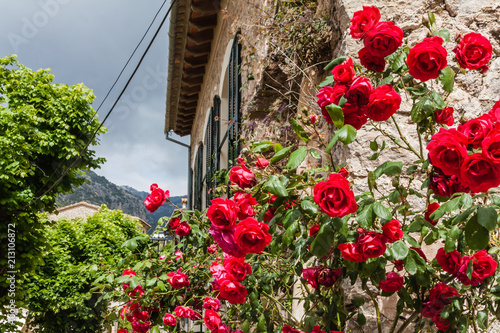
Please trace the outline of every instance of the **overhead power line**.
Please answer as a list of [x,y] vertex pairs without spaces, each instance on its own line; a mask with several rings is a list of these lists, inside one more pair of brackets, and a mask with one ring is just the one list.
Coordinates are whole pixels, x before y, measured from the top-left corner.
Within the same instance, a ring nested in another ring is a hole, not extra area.
[[[44,192],[41,195],[37,196],[27,205],[24,208],[28,207],[48,193],[61,182],[64,177],[75,165],[79,161],[80,157],[87,149],[111,114],[120,99],[128,87],[134,76],[138,70],[153,43],[170,13],[177,0],[173,0],[169,8],[144,52],[128,80],[103,120],[99,126],[94,132],[92,136],[88,141],[84,148],[79,153],[77,158],[72,162],[70,166],[66,168],[60,177]],[[117,82],[136,51],[150,29],[159,12],[166,2],[165,0],[153,19],[150,25],[143,36],[125,65],[122,69],[119,75],[108,92],[104,99],[99,106],[97,112],[103,104],[105,99],[106,99]],[[52,174],[46,184],[49,183],[51,177],[58,171],[59,166]]]

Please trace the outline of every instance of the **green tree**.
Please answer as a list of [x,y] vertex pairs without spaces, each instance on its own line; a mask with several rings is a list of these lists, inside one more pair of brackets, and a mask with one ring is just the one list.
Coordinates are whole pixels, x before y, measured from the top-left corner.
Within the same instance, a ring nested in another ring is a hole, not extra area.
[[[43,231],[45,224],[36,214],[41,211],[53,211],[56,194],[72,191],[72,187],[81,185],[85,180],[78,175],[83,171],[98,167],[105,159],[95,157],[94,150],[86,150],[80,155],[90,140],[92,145],[97,144],[97,139],[93,138],[93,134],[99,127],[99,122],[91,105],[95,95],[81,83],[73,86],[52,83],[54,77],[49,70],[40,69],[36,72],[16,62],[15,56],[0,58],[0,221],[0,243],[2,247],[0,251],[0,294],[1,314],[5,315],[5,307],[14,298],[17,305],[21,307],[23,297],[22,282],[42,261],[40,254],[44,247]],[[15,272],[14,295],[9,292],[11,284],[7,279],[7,272]],[[98,133],[103,133],[105,129],[100,129]]]
[[26,279],[27,302],[29,313],[28,319],[31,326],[38,326],[37,331],[42,332],[103,332],[105,318],[108,308],[108,304],[106,300],[97,301],[102,294],[92,291],[92,282],[96,279],[104,281],[111,281],[122,273],[122,266],[130,263],[122,260],[132,254],[130,250],[123,245],[128,239],[135,239],[141,250],[148,237],[141,232],[138,222],[127,217],[120,211],[109,210],[103,205],[100,211],[84,220],[78,218],[71,220],[61,219],[45,230],[45,235],[47,242],[47,249],[43,255],[44,265],[38,266],[33,274]]

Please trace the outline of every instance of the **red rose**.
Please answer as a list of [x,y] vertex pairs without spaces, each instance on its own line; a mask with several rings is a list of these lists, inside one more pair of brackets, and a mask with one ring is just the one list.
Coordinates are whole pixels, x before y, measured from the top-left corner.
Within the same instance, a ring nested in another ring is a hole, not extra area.
[[357,130],[358,130],[367,122],[367,118],[364,112],[359,112],[361,113],[352,113],[348,115],[345,115],[344,122],[346,124],[348,124],[352,126]]
[[319,326],[317,325],[315,325],[312,330],[311,333],[326,333],[325,331],[321,330]]
[[230,257],[226,257],[223,261],[224,267],[229,275],[235,280],[240,282],[244,280],[247,274],[251,274],[252,272],[251,266],[247,263],[246,263],[244,258]]
[[391,293],[398,291],[403,287],[404,282],[404,278],[398,274],[393,272],[388,272],[390,273],[386,273],[386,278],[384,281],[380,281],[379,284],[380,289],[381,289],[386,292]]
[[169,191],[163,191],[162,189],[158,188],[158,184],[152,184],[149,189],[153,192],[147,196],[144,201],[147,210],[152,213],[156,211],[159,207],[163,205],[166,200],[169,196]]
[[440,282],[429,292],[429,300],[435,304],[436,304],[442,308],[446,305],[451,304],[452,300],[451,298],[459,295],[458,291],[453,287],[449,286],[442,282]]
[[495,129],[489,133],[484,139],[481,143],[482,153],[484,156],[496,164],[500,164],[500,129]]
[[318,116],[315,114],[310,114],[308,118],[310,123],[313,124],[315,124],[318,120]]
[[379,21],[381,16],[379,9],[374,6],[363,6],[363,10],[355,12],[351,20],[350,33],[353,39],[357,39],[362,38],[366,32],[373,28]]
[[307,268],[303,269],[302,274],[303,278],[307,280],[307,281],[312,287],[316,289],[319,287],[318,280],[318,271],[317,267],[309,267],[311,268]]
[[282,333],[305,333],[302,331],[300,331],[291,327],[288,325],[284,325],[282,328]]
[[440,248],[437,253],[436,258],[437,261],[443,270],[452,275],[455,275],[458,271],[460,267],[461,261],[461,257],[460,253],[455,250],[452,251],[448,253],[445,252],[444,248]]
[[217,312],[207,309],[209,310],[205,310],[204,321],[208,329],[212,331],[218,328],[221,323],[221,319],[219,314]]
[[219,311],[221,305],[219,300],[211,297],[206,297],[204,300],[203,304],[203,308],[215,311]]
[[224,252],[232,256],[239,257],[244,257],[246,254],[238,245],[235,241],[234,235],[235,227],[230,229],[222,229],[218,228],[213,225],[211,225],[208,232],[213,237],[215,241],[222,250]]
[[191,228],[187,222],[185,221],[184,221],[179,224],[179,225],[175,230],[175,232],[178,236],[183,237],[187,236],[191,230]]
[[359,235],[356,241],[364,258],[375,258],[380,256],[384,254],[386,250],[386,245],[382,234],[370,231]]
[[188,319],[196,320],[201,319],[201,315],[190,308],[182,306],[177,306],[174,310],[176,316],[180,318],[190,318]]
[[226,300],[232,304],[243,304],[247,295],[247,291],[245,287],[238,282],[228,279],[222,279],[218,281],[219,285],[219,289],[220,297]]
[[497,267],[497,262],[493,259],[491,255],[486,252],[486,250],[481,250],[472,256],[471,259],[473,262],[473,272],[472,277],[476,276],[479,278],[483,279],[488,277],[494,275],[495,271]]
[[269,164],[269,161],[267,159],[259,157],[257,157],[257,161],[256,164],[257,168],[261,169],[265,169]]
[[373,120],[378,121],[385,121],[389,119],[399,108],[401,103],[401,97],[394,89],[391,85],[382,85],[373,90],[369,97],[369,102],[367,106],[366,113],[367,117]]
[[174,230],[179,226],[180,222],[180,217],[172,217],[170,220],[169,225],[170,229]]
[[319,207],[321,211],[331,217],[336,217],[334,216],[342,217],[348,214],[356,212],[357,206],[353,193],[349,186],[349,182],[339,174],[332,173],[327,181],[322,181],[316,184],[314,188],[314,201]]
[[[471,256],[466,256],[462,257],[461,266],[457,274],[457,277],[463,284],[475,286],[483,282],[484,279],[490,276],[494,275],[497,267],[497,262],[484,250],[482,250]],[[473,267],[472,278],[473,279],[469,279],[467,275],[467,270],[471,259]]]
[[134,333],[146,333],[150,330],[152,326],[150,321],[143,322],[139,321],[132,321],[131,325]]
[[317,104],[322,108],[333,103],[338,105],[340,99],[344,94],[348,86],[336,84],[332,87],[328,86],[321,88],[319,92],[315,97],[318,97]]
[[272,238],[268,231],[269,227],[267,224],[259,222],[253,218],[247,218],[243,220],[236,226],[234,234],[234,239],[239,248],[240,248],[247,253],[261,253],[266,246],[271,242]]
[[487,113],[491,115],[494,122],[497,123],[500,121],[500,100],[496,102],[492,108],[492,109]]
[[385,59],[384,57],[376,56],[375,56],[368,51],[367,48],[362,48],[358,53],[358,55],[361,65],[363,65],[366,69],[379,72],[383,72],[386,64]]
[[237,216],[239,209],[236,203],[229,199],[216,198],[216,199],[211,200],[211,204],[208,208],[206,213],[208,218],[212,223],[216,227],[223,229],[231,229],[236,224]]
[[135,270],[134,272],[132,269],[125,269],[122,274],[122,276],[126,276],[127,275],[131,277],[134,276],[136,276]]
[[184,287],[188,287],[190,284],[189,279],[187,275],[181,272],[181,268],[176,272],[170,272],[166,275],[170,277],[171,277],[168,281],[171,286],[175,289],[178,289]]
[[309,230],[309,237],[315,237],[318,232],[319,232],[320,226],[319,224],[314,224]]
[[257,205],[257,201],[250,193],[238,192],[234,194],[234,197],[235,203],[238,209],[237,215],[238,219],[242,220],[248,217],[251,217],[255,215],[255,213],[253,207],[255,205]]
[[480,153],[474,153],[476,154],[469,155],[465,158],[461,166],[459,178],[463,184],[471,189],[474,193],[487,192],[490,188],[497,187],[500,183],[500,171],[497,165],[491,160]]
[[451,126],[454,124],[454,120],[453,115],[454,109],[451,107],[447,107],[441,110],[437,110],[434,114],[434,118],[436,122],[437,123],[443,125]]
[[434,134],[431,139],[431,140],[427,146],[427,150],[429,151],[429,158],[432,165],[442,170],[447,175],[459,175],[463,160],[467,157],[467,138],[455,129],[447,129],[441,128],[438,133]]
[[211,244],[211,245],[207,247],[207,252],[211,254],[215,254],[218,250],[218,248],[219,248],[217,243],[215,243]]
[[401,229],[401,225],[399,221],[395,219],[394,219],[389,222],[385,223],[382,227],[382,229],[384,237],[385,242],[393,243],[394,242],[402,238],[403,236],[403,232]]
[[456,55],[456,58],[459,63],[460,67],[470,69],[478,69],[486,65],[490,60],[492,56],[492,46],[488,39],[478,33],[471,32],[464,36],[453,50]]
[[458,126],[457,130],[465,136],[468,140],[468,144],[473,145],[474,149],[480,147],[483,140],[494,127],[493,122],[493,118],[488,114],[484,114],[477,118],[470,120],[464,124]]
[[364,45],[368,52],[377,57],[385,57],[396,51],[402,44],[403,36],[403,32],[401,28],[397,26],[392,22],[388,21],[383,21],[376,24],[371,30],[367,31],[363,38]]
[[231,167],[229,178],[232,184],[238,185],[241,188],[249,188],[253,187],[256,183],[255,176],[255,174],[251,171],[243,164],[240,166],[236,166],[232,168]]
[[168,313],[166,313],[163,319],[163,323],[168,326],[176,326],[177,322],[175,318],[172,314]]
[[332,71],[333,78],[336,84],[350,84],[353,80],[355,76],[355,70],[354,72],[353,62],[351,58],[349,58],[343,63],[334,67]]
[[342,270],[340,268],[334,269],[333,269],[329,267],[317,266],[317,281],[319,284],[324,286],[328,288],[334,285],[335,283],[342,274]]
[[348,171],[345,167],[341,167],[338,171],[337,173],[343,177],[347,179],[348,175],[349,177],[349,173]]
[[433,321],[438,329],[442,331],[446,331],[449,328],[450,324],[449,320],[447,319],[441,318],[440,314],[438,313],[436,313],[432,318]]
[[127,333],[129,332],[125,329],[121,328],[116,332],[119,333]]
[[435,202],[429,204],[425,213],[424,218],[424,219],[430,223],[434,226],[437,224],[438,220],[435,220],[431,219],[430,215],[440,207],[439,203]]
[[347,99],[347,104],[348,104],[354,107],[362,107],[368,104],[370,95],[372,92],[373,88],[369,79],[364,77],[356,77],[351,84],[345,94],[345,98]]
[[442,47],[443,40],[440,36],[426,37],[423,41],[417,44],[410,50],[407,58],[407,62],[410,74],[415,78],[424,81],[425,81],[439,77],[439,71],[443,69],[447,66],[447,62],[446,58],[447,54],[446,48]]
[[364,257],[358,244],[348,243],[342,243],[338,245],[338,248],[341,252],[341,254],[345,260],[346,260],[357,263],[366,261],[367,258]]
[[434,168],[433,172],[430,176],[430,187],[436,195],[444,197],[451,197],[454,193],[461,192],[466,193],[471,191],[468,188],[462,185],[459,181],[458,176],[454,175],[449,176],[444,174],[440,168]]

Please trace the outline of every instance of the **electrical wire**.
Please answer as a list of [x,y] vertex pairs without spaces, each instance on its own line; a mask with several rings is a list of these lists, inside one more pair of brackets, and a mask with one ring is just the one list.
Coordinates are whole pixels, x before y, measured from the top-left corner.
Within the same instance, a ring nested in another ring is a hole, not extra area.
[[[80,159],[80,156],[84,153],[95,138],[97,134],[111,114],[120,99],[128,87],[134,76],[139,68],[166,20],[170,13],[173,7],[177,0],[172,0],[171,4],[169,8],[144,52],[135,68],[119,95],[99,126],[94,132],[92,136],[87,143],[84,148],[80,151],[78,155],[79,155],[54,183],[43,194],[36,197],[28,204],[24,208],[28,207],[34,203],[39,200],[61,182],[66,175],[75,165]],[[144,38],[145,34],[134,51],[135,52]],[[58,167],[49,178],[57,172]],[[126,66],[125,66],[120,74],[121,75]],[[146,33],[150,30],[151,24]],[[114,86],[118,80],[118,78],[113,85]],[[166,0],[162,5],[163,8],[164,3],[165,5]],[[128,64],[132,55],[127,62]],[[155,19],[158,14],[158,12],[155,16]],[[106,98],[109,94],[109,91],[106,96]],[[103,103],[98,107],[100,108]]]

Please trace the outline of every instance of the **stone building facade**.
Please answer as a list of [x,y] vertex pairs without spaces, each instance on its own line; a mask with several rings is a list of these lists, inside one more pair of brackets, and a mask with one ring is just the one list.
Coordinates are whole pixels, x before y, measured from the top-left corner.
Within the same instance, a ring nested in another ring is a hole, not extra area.
[[[491,41],[494,53],[487,73],[474,72],[457,78],[456,87],[446,100],[455,110],[455,121],[465,121],[488,111],[500,97],[500,0],[419,0],[413,1],[391,0],[317,0],[313,12],[305,10],[300,18],[323,25],[320,30],[312,26],[306,35],[318,42],[306,45],[322,51],[317,54],[299,54],[303,62],[298,64],[288,47],[278,43],[288,41],[275,26],[277,22],[269,19],[277,14],[284,1],[260,0],[179,0],[174,7],[170,28],[170,42],[165,133],[172,131],[180,135],[190,135],[191,205],[203,209],[209,201],[212,184],[207,182],[217,170],[231,168],[236,157],[232,145],[239,149],[246,144],[235,145],[234,140],[240,139],[244,142],[267,139],[283,142],[293,140],[286,116],[292,106],[295,112],[288,113],[297,116],[305,108],[322,116],[316,101],[317,86],[328,74],[322,69],[326,62],[344,54],[356,60],[362,45],[349,35],[350,17],[364,6],[376,5],[379,9],[383,20],[392,21],[402,29],[409,45],[413,46],[427,36],[428,30],[422,25],[422,18],[433,11],[439,28],[450,30],[452,40],[443,44],[448,52],[448,62],[454,70],[458,68],[452,53],[455,37],[474,31],[480,33]],[[399,161],[412,157],[389,149],[383,160],[370,161],[367,157],[371,155],[368,144],[380,133],[369,127],[363,127],[358,133],[356,142],[345,148],[340,142],[334,148],[335,162],[348,164],[354,193],[366,191],[368,170],[372,170],[386,160]],[[418,141],[408,130],[412,125],[408,120],[411,106],[408,98],[403,97],[403,103],[396,116],[403,125],[401,130],[410,142]],[[389,329],[395,310],[395,298],[384,298],[381,302],[384,330]],[[355,286],[345,286],[348,298],[364,296],[363,292]],[[373,314],[365,327],[365,332],[376,331]],[[322,132],[331,135],[333,129],[325,124]],[[433,258],[437,249],[425,249],[429,257]],[[310,161],[302,166],[306,168],[317,162]],[[235,63],[240,71],[234,72]],[[366,308],[365,315],[373,312]],[[396,129],[386,128],[390,133]],[[358,330],[353,323],[353,332]],[[287,23],[285,15],[282,22]]]
[[[59,208],[54,212],[49,215],[49,220],[53,221],[65,218],[65,219],[69,219],[80,218],[86,220],[88,216],[90,216],[96,213],[100,210],[99,206],[88,203],[84,201],[77,203]],[[147,232],[151,227],[148,223],[141,219],[137,217],[133,216],[128,216],[128,218],[135,220],[139,222],[141,227],[140,228],[143,233],[147,233]]]

